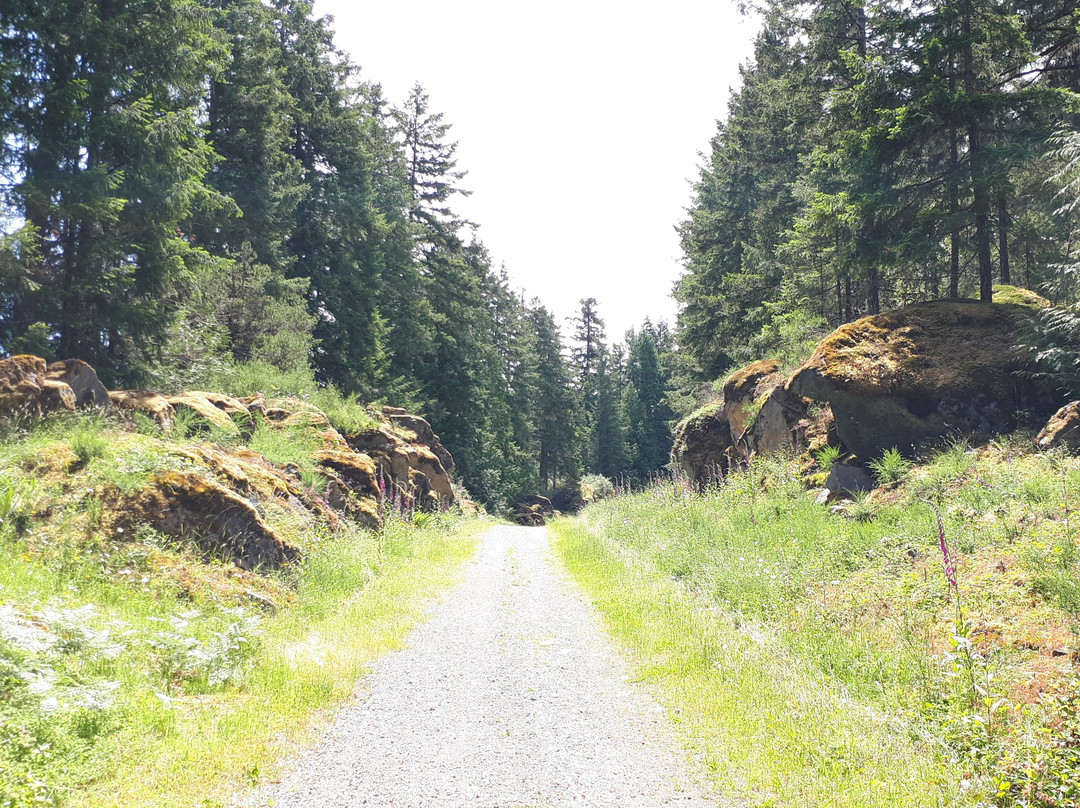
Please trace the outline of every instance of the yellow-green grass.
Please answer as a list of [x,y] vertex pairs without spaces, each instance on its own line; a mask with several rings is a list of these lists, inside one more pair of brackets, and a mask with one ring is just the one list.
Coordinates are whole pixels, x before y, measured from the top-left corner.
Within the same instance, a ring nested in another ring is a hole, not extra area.
[[905,723],[848,697],[843,688],[791,654],[764,626],[751,626],[671,579],[578,521],[561,520],[553,525],[557,549],[569,570],[595,602],[613,636],[630,651],[638,679],[649,684],[681,728],[695,758],[702,761],[717,791],[753,806],[930,806],[959,804],[956,778],[929,744],[919,739]]
[[349,697],[369,662],[401,645],[408,632],[423,618],[431,601],[458,580],[460,566],[476,550],[475,532],[484,526],[475,521],[458,523],[454,528],[390,529],[383,535],[382,563],[372,568],[369,547],[341,542],[321,548],[301,577],[296,604],[267,624],[250,669],[238,687],[203,693],[183,693],[172,699],[144,689],[129,712],[135,721],[111,737],[109,752],[98,757],[99,777],[70,794],[64,806],[125,806],[211,806],[224,804],[240,789],[281,768],[288,755],[310,741],[334,709]]
[[[706,756],[733,793],[760,793],[782,805],[815,805],[815,781],[836,792],[821,804],[838,805],[847,790],[832,745],[849,750],[841,759],[862,761],[850,769],[851,804],[892,805],[976,804],[1015,808],[1048,808],[1080,802],[1080,605],[1080,543],[1075,536],[1075,503],[1080,502],[1080,457],[1033,452],[1023,437],[973,449],[958,443],[913,468],[897,468],[890,485],[844,505],[818,505],[802,481],[797,464],[777,459],[760,460],[699,495],[677,482],[589,506],[574,521],[557,524],[568,563],[588,584],[613,626],[641,656],[643,675],[658,680],[700,743],[716,750]],[[922,779],[926,790],[905,797],[905,783]],[[728,766],[726,762],[741,755],[759,766]],[[718,701],[695,701],[716,685]]]

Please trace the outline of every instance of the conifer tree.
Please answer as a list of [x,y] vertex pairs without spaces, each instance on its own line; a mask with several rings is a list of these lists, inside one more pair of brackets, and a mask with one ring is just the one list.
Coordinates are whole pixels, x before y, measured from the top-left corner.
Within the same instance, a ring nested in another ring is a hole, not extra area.
[[179,0],[164,7],[122,1],[105,4],[76,0],[61,0],[46,4],[7,4],[0,12],[0,63],[3,67],[5,169],[18,179],[8,198],[31,228],[41,262],[34,291],[19,292],[18,306],[26,322],[44,324],[55,355],[92,361],[107,380],[130,373],[132,359],[142,348],[161,342],[176,314],[163,300],[163,293],[200,259],[201,250],[182,228],[196,208],[215,208],[223,202],[204,182],[214,156],[201,128],[202,87],[224,56],[206,11],[193,0]]

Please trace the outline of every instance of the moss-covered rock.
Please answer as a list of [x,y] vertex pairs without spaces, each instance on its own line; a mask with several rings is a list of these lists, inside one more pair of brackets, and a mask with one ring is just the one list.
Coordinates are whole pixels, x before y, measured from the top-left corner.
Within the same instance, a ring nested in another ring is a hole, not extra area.
[[47,367],[45,375],[47,379],[66,384],[73,392],[76,406],[83,407],[97,406],[102,407],[107,406],[110,402],[109,392],[101,382],[93,368],[86,362],[76,359],[69,359],[50,363]]
[[744,448],[750,454],[797,453],[805,448],[807,430],[810,424],[807,418],[807,410],[803,399],[781,384],[774,387],[759,402],[757,413],[741,437]]
[[1063,448],[1071,452],[1080,451],[1080,401],[1073,401],[1058,410],[1049,420],[1039,433],[1036,439],[1036,446],[1041,450],[1050,450],[1056,448]]
[[175,414],[175,410],[165,397],[153,392],[144,390],[109,391],[109,399],[110,405],[122,411],[129,412],[139,412],[152,418],[166,431],[171,430]]
[[1035,292],[1024,288],[1005,284],[995,284],[993,288],[993,303],[1017,305],[1037,310],[1049,308],[1053,305],[1051,301]]
[[7,416],[38,418],[46,413],[65,410],[70,411],[75,410],[76,398],[72,390],[65,382],[48,378],[46,362],[39,357],[28,355],[18,355],[0,360],[0,414]]
[[375,465],[377,476],[415,506],[427,510],[437,510],[454,504],[458,499],[448,469],[440,455],[444,455],[452,470],[453,460],[423,419],[408,416],[409,427],[403,426],[406,417],[392,410],[387,421],[377,427],[345,438],[350,448],[371,458]]
[[[177,396],[170,396],[165,399],[176,413],[187,412],[192,413],[195,417],[194,424],[207,429],[211,426],[229,434],[239,434],[240,430],[236,423],[227,411],[216,406],[205,394],[198,392],[190,392]],[[237,404],[240,411],[247,415],[246,409]]]
[[735,458],[735,446],[728,416],[723,399],[718,399],[694,412],[680,423],[676,428],[671,460],[687,478],[699,485],[704,485],[716,480],[728,472]]
[[778,375],[778,361],[771,359],[764,359],[734,372],[723,382],[722,395],[733,441],[738,442],[758,414],[764,397],[783,381]]
[[788,389],[799,396],[830,404],[842,443],[861,458],[875,458],[892,447],[910,455],[925,443],[950,434],[997,434],[1015,428],[1017,412],[1046,410],[1050,399],[1033,384],[1015,373],[1024,366],[1016,348],[1016,337],[1026,306],[953,300],[920,303],[846,324],[829,335],[788,383]]
[[229,561],[246,570],[271,570],[299,558],[299,549],[274,533],[264,521],[253,504],[225,486],[200,472],[167,471],[154,477],[149,484],[125,503],[123,523],[145,522],[164,534],[182,542],[190,542],[207,556]]

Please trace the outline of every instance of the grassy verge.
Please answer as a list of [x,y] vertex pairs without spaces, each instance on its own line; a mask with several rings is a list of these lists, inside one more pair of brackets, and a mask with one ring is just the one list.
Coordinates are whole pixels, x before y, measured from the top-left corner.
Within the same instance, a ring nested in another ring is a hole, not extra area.
[[[283,756],[308,741],[334,708],[349,696],[368,662],[400,644],[435,596],[455,582],[462,562],[473,553],[482,522],[448,514],[416,514],[409,523],[391,517],[379,533],[343,519],[332,525],[308,510],[269,500],[262,503],[265,521],[303,550],[303,561],[263,576],[199,554],[195,547],[157,533],[146,524],[120,534],[105,517],[116,493],[135,489],[163,468],[190,467],[194,439],[168,440],[155,429],[143,434],[105,419],[82,417],[46,421],[0,442],[0,807],[13,808],[48,806],[224,806],[233,793],[273,771]],[[256,430],[252,440],[262,454],[283,463],[295,456],[301,476],[310,448],[300,435],[282,438]]]
[[20,543],[9,540],[0,547],[0,608],[9,640],[21,630],[24,641],[4,646],[7,681],[0,685],[9,697],[0,714],[8,747],[0,763],[0,792],[11,806],[211,806],[225,804],[230,794],[274,769],[282,757],[309,739],[330,710],[349,696],[368,662],[399,645],[435,596],[457,580],[457,570],[476,548],[472,536],[482,524],[435,519],[422,528],[392,525],[379,535],[363,534],[323,542],[296,572],[294,601],[274,615],[214,601],[213,596],[184,596],[149,587],[134,587],[93,563],[78,570],[68,563],[61,576],[47,564],[26,563]]
[[1027,453],[1014,445],[995,445],[976,451],[957,445],[920,467],[898,469],[894,484],[843,506],[816,505],[793,464],[766,461],[699,496],[675,484],[593,504],[580,517],[555,524],[561,556],[600,607],[613,633],[635,654],[641,678],[652,682],[723,791],[756,805],[1041,806],[1080,804],[1080,684],[1076,670],[1080,561],[1071,504],[1080,501],[1080,460]]
[[837,684],[786,652],[764,626],[748,630],[732,614],[723,612],[670,579],[654,573],[568,520],[555,524],[558,550],[573,575],[593,598],[613,635],[633,652],[639,679],[657,685],[657,694],[684,732],[692,750],[704,763],[716,789],[727,796],[745,799],[753,806],[928,806],[952,803],[954,795],[932,750],[883,714],[853,701]]

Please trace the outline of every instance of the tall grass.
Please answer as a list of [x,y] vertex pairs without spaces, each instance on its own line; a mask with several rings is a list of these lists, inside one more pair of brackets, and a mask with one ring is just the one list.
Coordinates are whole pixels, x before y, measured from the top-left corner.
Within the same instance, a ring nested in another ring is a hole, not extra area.
[[[685,725],[723,792],[763,805],[975,805],[1024,806],[1066,804],[1038,794],[1072,794],[1065,783],[1080,779],[1080,761],[1069,757],[1075,738],[1062,732],[1060,699],[1072,705],[1066,662],[1049,672],[1029,637],[1080,624],[1075,585],[1080,569],[1070,502],[1080,502],[1080,460],[1029,453],[1006,442],[976,452],[961,444],[949,448],[927,465],[890,469],[894,487],[846,507],[817,506],[791,463],[761,460],[699,496],[670,485],[591,505],[576,519],[557,522],[560,553],[593,596],[615,632],[635,651],[642,677],[657,682],[662,697]],[[1034,675],[1044,677],[1046,696],[1023,700],[1019,695]]]

